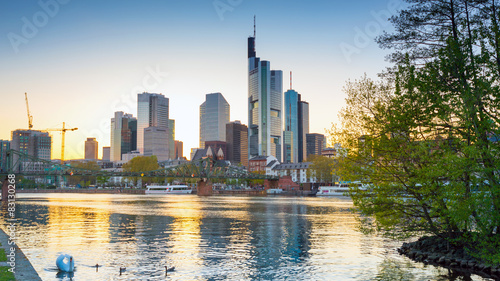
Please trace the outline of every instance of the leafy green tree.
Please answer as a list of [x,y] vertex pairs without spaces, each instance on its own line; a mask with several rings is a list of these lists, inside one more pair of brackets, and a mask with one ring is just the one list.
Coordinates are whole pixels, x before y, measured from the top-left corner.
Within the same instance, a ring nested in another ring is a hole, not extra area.
[[317,182],[320,183],[330,184],[334,182],[339,180],[336,170],[337,168],[337,161],[336,159],[323,156],[319,155],[310,155],[308,159],[310,163],[308,171],[308,177],[315,177]]
[[[123,170],[129,172],[139,173],[157,170],[159,167],[157,157],[153,155],[154,156],[139,156],[135,157],[126,163],[122,166]],[[145,177],[141,177],[142,185],[151,184],[154,180],[153,178]],[[138,182],[139,177],[130,177],[134,182],[134,184]]]
[[[95,174],[101,169],[97,162],[93,161],[89,161],[87,162],[72,162],[71,167],[75,168],[73,171],[75,175],[71,175],[66,177],[69,185],[74,185],[79,184],[82,186],[88,186],[96,182],[96,178]],[[86,175],[80,175],[84,173]]]
[[374,82],[366,78],[346,84],[347,104],[341,114],[342,126],[331,131],[347,149],[346,157],[340,161],[342,177],[372,182],[372,188],[365,190],[355,190],[352,194],[354,202],[361,212],[375,217],[374,226],[395,237],[430,233],[443,237],[453,243],[465,246],[471,252],[490,262],[500,263],[500,254],[496,250],[500,245],[500,147],[500,143],[491,139],[500,135],[500,109],[499,68],[500,40],[498,24],[499,12],[495,1],[439,0],[408,0],[409,7],[391,19],[396,31],[377,38],[382,47],[392,48],[395,52],[389,57],[396,65],[384,74],[383,82]]

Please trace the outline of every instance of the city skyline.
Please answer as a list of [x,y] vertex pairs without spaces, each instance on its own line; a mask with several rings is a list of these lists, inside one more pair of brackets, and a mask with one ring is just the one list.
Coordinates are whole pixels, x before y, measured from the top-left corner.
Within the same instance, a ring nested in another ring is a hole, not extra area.
[[[84,141],[94,136],[102,147],[110,146],[110,129],[109,118],[118,110],[136,115],[136,95],[144,91],[164,94],[170,101],[170,118],[177,120],[176,139],[182,141],[185,155],[189,154],[190,149],[199,146],[198,107],[207,92],[222,92],[231,106],[231,121],[238,120],[247,125],[247,38],[253,34],[253,15],[257,16],[257,46],[259,56],[272,62],[272,68],[295,73],[294,89],[307,94],[310,105],[310,132],[323,134],[337,119],[337,113],[344,103],[343,86],[348,79],[357,79],[365,73],[374,78],[383,65],[388,65],[383,59],[385,52],[372,40],[391,25],[384,20],[393,14],[393,8],[399,5],[400,1],[364,1],[363,10],[358,9],[360,3],[305,3],[297,1],[255,2],[198,1],[191,3],[154,1],[113,3],[62,1],[53,0],[29,3],[2,2],[0,32],[4,35],[0,43],[0,59],[4,62],[0,67],[0,98],[10,104],[1,114],[0,135],[0,139],[9,140],[14,129],[28,129],[26,107],[23,94],[27,91],[35,130],[61,127],[62,121],[80,130],[66,133],[66,159],[84,158]],[[52,133],[52,159],[60,158],[61,133]]]

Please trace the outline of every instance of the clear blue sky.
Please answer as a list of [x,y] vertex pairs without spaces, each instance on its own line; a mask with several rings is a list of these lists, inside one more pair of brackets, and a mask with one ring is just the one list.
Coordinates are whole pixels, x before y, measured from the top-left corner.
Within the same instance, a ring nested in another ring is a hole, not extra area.
[[[388,65],[384,58],[388,51],[379,49],[373,38],[384,30],[390,30],[391,26],[383,20],[402,4],[395,0],[332,1],[196,0],[171,1],[167,0],[124,1],[43,0],[39,1],[1,1],[0,6],[0,96],[2,107],[0,114],[0,139],[10,139],[11,130],[28,128],[24,92],[28,94],[35,129],[58,128],[63,122],[80,130],[66,133],[66,158],[83,158],[84,142],[87,137],[96,137],[100,147],[109,145],[109,124],[115,110],[137,115],[137,93],[143,90],[162,93],[170,99],[170,118],[176,120],[176,139],[184,142],[184,153],[188,158],[190,149],[199,145],[199,108],[207,93],[221,92],[231,106],[231,120],[240,120],[247,125],[247,37],[253,33],[253,16],[257,15],[257,31],[256,48],[258,57],[271,62],[271,68],[284,70],[284,90],[289,89],[288,73],[293,70],[293,87],[310,105],[310,132],[324,133],[331,123],[337,121],[337,112],[343,107],[345,95],[341,90],[346,80],[360,78],[364,73],[373,78]],[[53,158],[60,157],[60,133],[53,133]]]

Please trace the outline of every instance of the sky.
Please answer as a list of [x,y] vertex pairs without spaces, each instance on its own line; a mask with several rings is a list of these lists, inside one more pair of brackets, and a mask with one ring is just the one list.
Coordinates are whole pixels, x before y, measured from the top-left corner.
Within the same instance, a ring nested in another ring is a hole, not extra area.
[[[390,50],[381,50],[373,40],[384,31],[391,31],[391,25],[386,19],[404,6],[399,0],[313,1],[272,0],[145,0],[141,1],[53,0],[26,1],[0,1],[0,139],[10,140],[12,130],[29,128],[24,92],[28,93],[30,113],[33,117],[33,130],[60,129],[64,121],[67,127],[79,129],[66,133],[65,159],[80,159],[84,157],[84,141],[89,137],[95,137],[99,143],[99,157],[103,157],[101,146],[110,146],[110,121],[116,110],[137,115],[137,94],[143,92],[161,93],[170,99],[170,119],[176,120],[175,139],[184,142],[184,155],[189,159],[190,150],[199,146],[199,108],[208,93],[221,92],[230,105],[230,119],[248,124],[247,102],[248,88],[247,38],[253,34],[253,19],[256,15],[256,53],[261,59],[270,61],[271,69],[283,70],[283,91],[289,89],[289,72],[293,71],[293,87],[310,105],[310,133],[326,133],[333,122],[338,122],[338,113],[345,104],[345,94],[342,89],[347,80],[359,79],[365,74],[373,79],[390,64],[384,59]],[[59,159],[61,152],[61,132],[52,131],[52,159]]]

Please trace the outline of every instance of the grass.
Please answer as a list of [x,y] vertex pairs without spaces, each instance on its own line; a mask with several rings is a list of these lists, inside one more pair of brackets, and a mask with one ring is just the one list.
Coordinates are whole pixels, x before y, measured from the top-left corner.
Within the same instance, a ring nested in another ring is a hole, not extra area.
[[5,250],[0,248],[0,262],[4,262],[7,261],[7,257],[5,251]]
[[16,280],[13,273],[9,271],[7,271],[11,268],[7,266],[0,266],[0,281],[14,281]]

